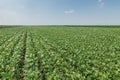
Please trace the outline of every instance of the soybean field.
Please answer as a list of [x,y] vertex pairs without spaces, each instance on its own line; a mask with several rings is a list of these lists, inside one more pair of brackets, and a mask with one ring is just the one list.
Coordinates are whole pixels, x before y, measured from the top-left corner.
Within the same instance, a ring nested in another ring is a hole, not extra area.
[[70,27],[62,26],[58,27],[52,26],[36,27],[32,26],[34,27],[23,27],[1,28],[0,31],[0,80],[120,80],[120,28],[118,27]]

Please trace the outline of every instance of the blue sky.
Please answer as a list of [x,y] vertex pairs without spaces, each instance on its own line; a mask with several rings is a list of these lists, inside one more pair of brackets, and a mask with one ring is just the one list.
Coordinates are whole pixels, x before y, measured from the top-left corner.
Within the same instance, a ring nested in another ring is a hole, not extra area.
[[12,24],[19,25],[27,25],[25,24],[32,25],[108,25],[119,25],[120,23],[120,0],[0,0],[0,24],[3,25],[5,24],[10,25],[8,24],[14,25]]

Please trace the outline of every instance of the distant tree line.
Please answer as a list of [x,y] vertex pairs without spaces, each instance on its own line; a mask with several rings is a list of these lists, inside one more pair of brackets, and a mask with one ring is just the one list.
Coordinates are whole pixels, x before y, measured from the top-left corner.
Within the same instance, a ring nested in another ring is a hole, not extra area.
[[7,28],[20,27],[99,27],[106,28],[113,27],[111,28],[116,27],[120,27],[120,25],[0,25],[0,28]]

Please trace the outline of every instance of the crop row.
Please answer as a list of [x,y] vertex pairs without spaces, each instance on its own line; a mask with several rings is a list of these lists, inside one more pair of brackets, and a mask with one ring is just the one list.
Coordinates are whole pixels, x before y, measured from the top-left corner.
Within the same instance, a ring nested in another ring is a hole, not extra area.
[[120,36],[120,31],[115,28],[111,29],[112,28],[91,28],[75,27],[77,28],[69,27],[58,27],[60,28],[52,27],[32,27],[30,28],[18,28],[7,30],[9,31],[5,33],[1,31],[0,32],[1,37],[0,40],[1,40],[0,45],[0,78],[3,80],[9,80],[7,79],[14,80],[119,80],[120,78],[120,61],[119,63],[120,57],[120,39],[119,34]]

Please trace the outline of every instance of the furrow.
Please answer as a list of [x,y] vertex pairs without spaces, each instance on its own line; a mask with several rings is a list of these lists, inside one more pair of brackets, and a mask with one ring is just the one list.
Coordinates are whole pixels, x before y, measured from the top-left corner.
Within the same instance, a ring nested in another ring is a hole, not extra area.
[[33,40],[32,34],[32,32],[30,36],[31,36],[32,47],[33,46],[35,53],[35,55],[38,59],[38,64],[37,62],[38,66],[38,69],[41,75],[41,80],[46,80],[46,78],[43,65],[42,64],[42,60],[40,54],[38,54],[38,52],[35,46],[35,44]]
[[24,36],[23,47],[22,52],[20,58],[20,60],[18,64],[19,69],[19,73],[18,80],[24,80],[23,70],[24,66],[25,57],[26,53],[26,47],[27,43],[26,45],[27,41],[27,32],[25,32]]

